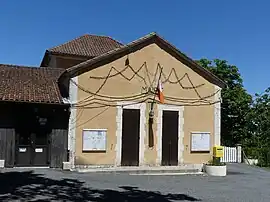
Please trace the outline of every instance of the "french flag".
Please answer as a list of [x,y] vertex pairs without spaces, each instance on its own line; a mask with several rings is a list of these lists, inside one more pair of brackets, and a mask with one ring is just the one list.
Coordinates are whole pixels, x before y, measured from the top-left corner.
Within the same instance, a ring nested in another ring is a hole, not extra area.
[[164,104],[164,99],[163,88],[162,83],[159,79],[157,91],[158,91],[158,96],[160,103]]

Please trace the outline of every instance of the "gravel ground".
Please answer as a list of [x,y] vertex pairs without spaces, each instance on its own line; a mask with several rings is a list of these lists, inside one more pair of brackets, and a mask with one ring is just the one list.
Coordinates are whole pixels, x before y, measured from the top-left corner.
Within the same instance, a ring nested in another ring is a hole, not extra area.
[[148,201],[152,202],[187,201],[222,202],[226,201],[233,202],[270,202],[270,172],[266,170],[249,166],[242,164],[232,164],[228,166],[228,177],[190,176],[143,176],[123,174],[104,174],[68,172],[50,169],[6,169],[1,171],[0,176],[0,201],[81,201],[79,202],[90,201],[100,202],[109,201],[121,202],[128,201],[136,201],[141,202]]

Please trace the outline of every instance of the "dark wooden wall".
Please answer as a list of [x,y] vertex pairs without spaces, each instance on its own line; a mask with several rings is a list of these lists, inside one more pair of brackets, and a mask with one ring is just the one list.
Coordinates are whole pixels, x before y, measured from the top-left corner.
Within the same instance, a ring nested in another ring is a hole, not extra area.
[[62,108],[59,108],[54,110],[54,114],[52,118],[51,116],[52,126],[51,124],[52,130],[50,136],[51,140],[50,147],[50,167],[55,168],[62,168],[63,162],[69,161],[68,160],[68,129],[69,111]]
[[[48,131],[50,141],[49,146],[49,155],[50,167],[57,168],[62,168],[63,162],[68,160],[68,123],[69,115],[68,106],[49,105],[39,104],[29,104],[7,103],[0,103],[0,160],[5,159],[5,167],[13,167],[15,162],[16,156],[16,128],[20,127],[20,125],[25,125],[24,120],[26,119],[32,121],[31,119],[34,108],[38,108],[38,110],[42,117],[47,117],[49,122]],[[29,127],[35,125],[30,123]]]
[[83,62],[87,60],[88,59],[90,58],[76,58],[78,59],[73,58],[69,58],[65,57],[67,58],[56,57],[56,66],[57,68],[61,68],[68,69],[68,68]]
[[50,167],[55,168],[61,168],[63,162],[67,161],[67,154],[68,146],[67,148],[68,142],[68,133],[66,129],[53,129],[51,135],[51,139],[50,162]]
[[14,166],[15,156],[15,133],[13,116],[12,115],[14,112],[12,108],[10,108],[8,104],[0,104],[0,158],[1,160],[5,160],[5,167],[12,167]]
[[15,156],[15,129],[11,128],[0,128],[0,158],[1,160],[5,160],[5,167],[12,167],[14,166]]

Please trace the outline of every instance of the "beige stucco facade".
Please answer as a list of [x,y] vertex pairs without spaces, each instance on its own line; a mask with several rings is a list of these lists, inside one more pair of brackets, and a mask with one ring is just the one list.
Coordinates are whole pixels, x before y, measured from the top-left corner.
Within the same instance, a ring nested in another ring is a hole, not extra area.
[[[146,46],[141,49],[94,69],[81,74],[73,78],[71,83],[73,104],[71,112],[69,135],[69,148],[73,159],[74,165],[108,165],[121,166],[121,138],[122,112],[123,108],[136,108],[140,109],[140,145],[139,147],[140,165],[160,165],[161,158],[162,110],[173,110],[179,112],[178,148],[178,164],[191,163],[204,163],[211,159],[212,149],[208,152],[191,152],[191,132],[203,132],[210,133],[210,148],[216,144],[219,144],[220,134],[220,88],[210,82],[188,67],[154,43]],[[85,129],[106,129],[106,147],[105,151],[83,151],[83,138],[82,134]],[[160,75],[163,83],[163,91],[165,98],[165,104],[160,104],[156,96],[157,101],[154,105],[154,121],[152,126],[153,134],[153,145],[149,145],[149,127],[148,122],[150,107],[154,95],[150,91],[154,91]],[[128,60],[130,65],[126,65]]]

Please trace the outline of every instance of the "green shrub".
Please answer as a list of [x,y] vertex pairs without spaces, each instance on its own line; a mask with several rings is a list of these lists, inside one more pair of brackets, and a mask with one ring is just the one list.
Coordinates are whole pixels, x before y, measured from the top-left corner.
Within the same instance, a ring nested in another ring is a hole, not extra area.
[[256,147],[245,147],[244,150],[245,154],[247,157],[248,158],[255,159],[259,158],[260,154],[260,148]]
[[225,163],[221,162],[220,163],[220,158],[213,157],[213,159],[209,161],[208,162],[206,165],[215,166],[222,166],[227,165]]

